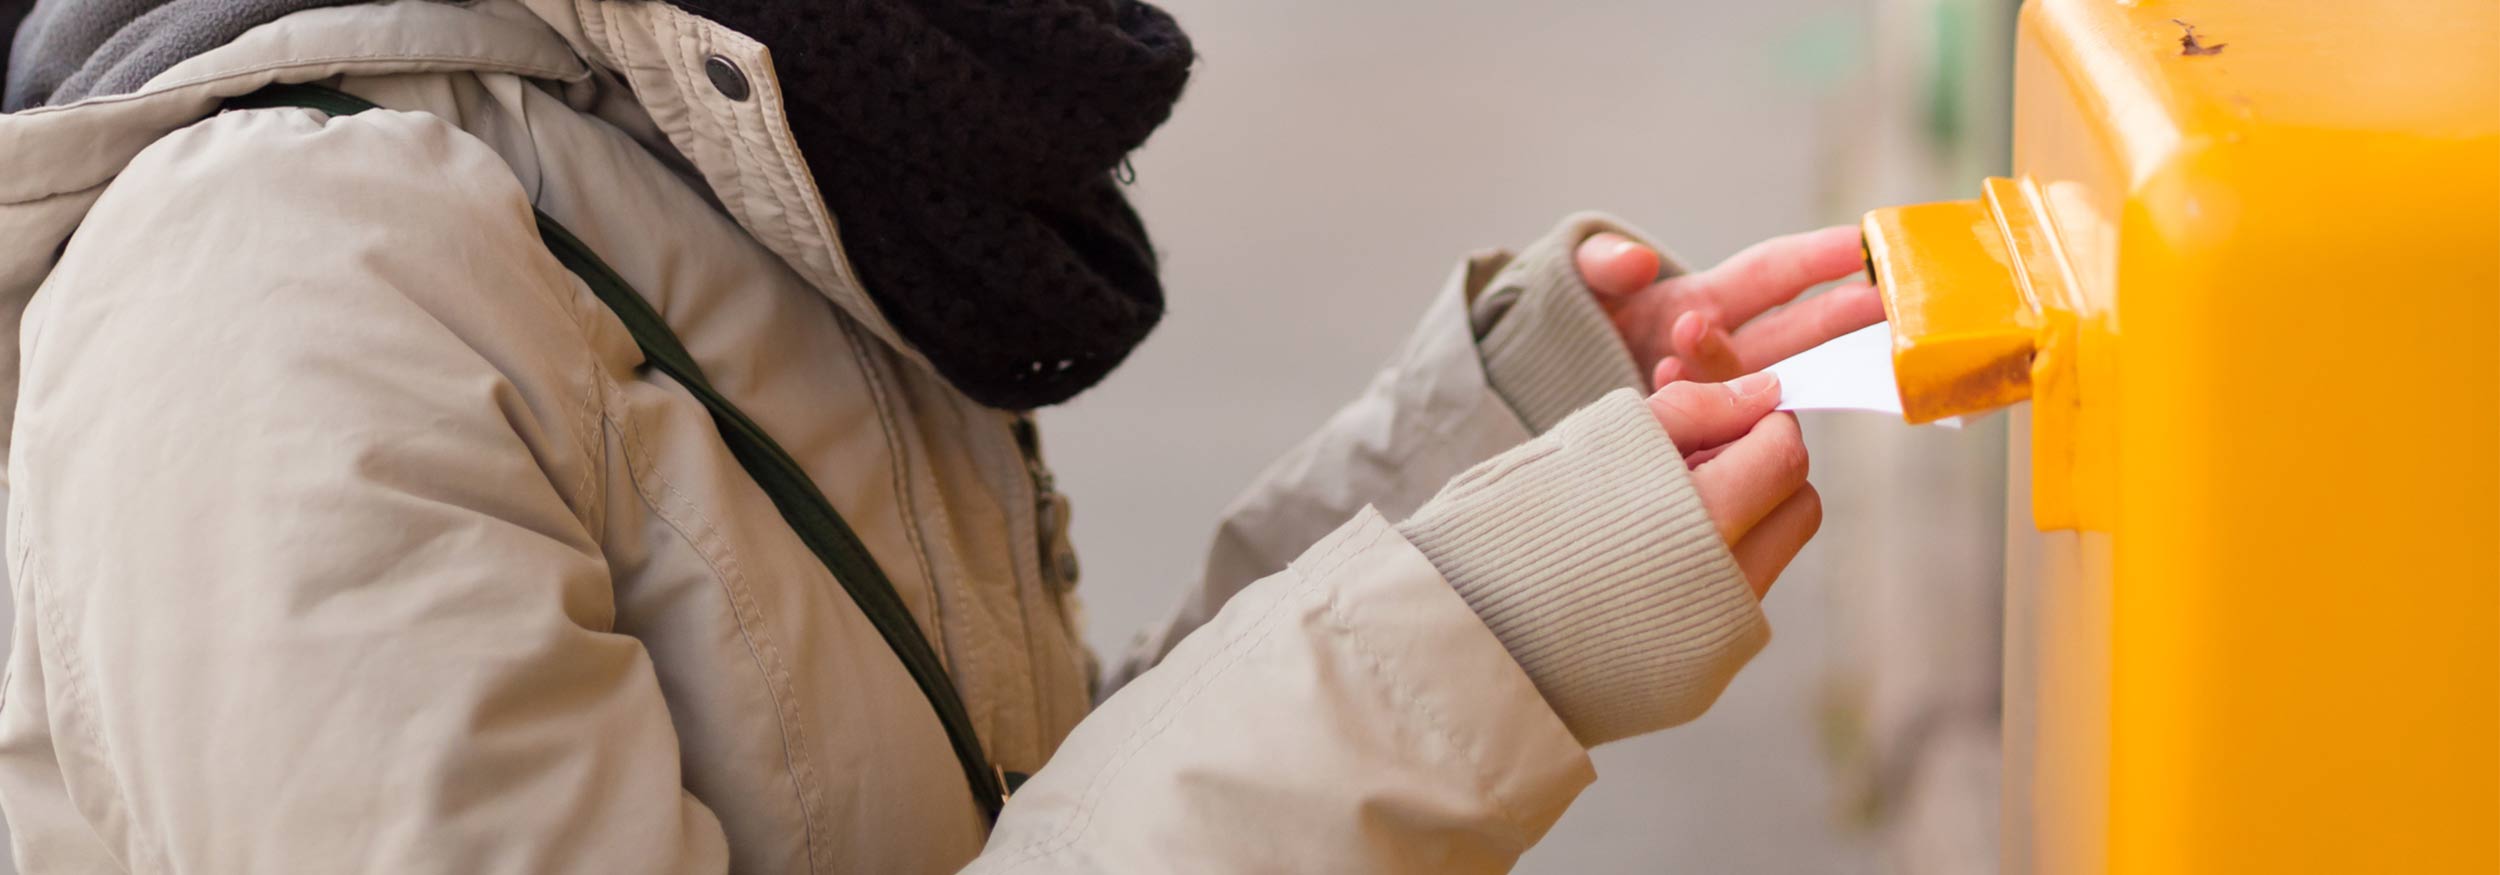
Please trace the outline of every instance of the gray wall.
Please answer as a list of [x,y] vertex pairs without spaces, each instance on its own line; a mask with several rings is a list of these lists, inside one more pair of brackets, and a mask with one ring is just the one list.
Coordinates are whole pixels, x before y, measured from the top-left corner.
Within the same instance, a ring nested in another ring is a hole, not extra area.
[[[1075,534],[1084,556],[1091,641],[1108,650],[1166,611],[1195,574],[1216,513],[1259,469],[1355,392],[1400,341],[1449,267],[1469,249],[1525,243],[1572,209],[1605,208],[1633,220],[1701,264],[1765,236],[1817,226],[1836,214],[1822,197],[1823,158],[1848,134],[1823,126],[1817,86],[1794,72],[1796,54],[1864,10],[1853,0],[1711,3],[1404,0],[1167,0],[1200,45],[1205,60],[1175,119],[1137,159],[1136,196],[1166,254],[1172,313],[1163,329],[1107,385],[1044,417],[1054,465],[1076,503]],[[1776,638],[1709,715],[1684,728],[1598,750],[1599,782],[1522,866],[1525,872],[1827,873],[1872,871],[1870,842],[1847,828],[1817,740],[1829,640],[1827,580],[1801,571],[1769,597]]]
[[[1177,119],[1138,160],[1137,196],[1167,253],[1173,312],[1165,328],[1106,387],[1046,416],[1055,466],[1077,502],[1076,535],[1085,554],[1092,641],[1107,650],[1168,609],[1194,574],[1213,519],[1234,491],[1360,386],[1404,334],[1449,265],[1473,247],[1518,245],[1571,209],[1608,208],[1646,227],[1701,264],[1766,235],[1814,226],[1836,213],[1823,197],[1821,158],[1849,136],[1822,122],[1816,89],[1779,63],[1863,7],[1861,0],[1681,4],[1620,0],[1547,4],[1516,0],[1168,0],[1207,56]],[[1817,740],[1830,635],[1828,558],[1816,546],[1767,603],[1778,636],[1707,717],[1672,732],[1599,750],[1600,781],[1521,867],[1524,872],[1842,873],[1872,871],[1870,840],[1846,828]]]

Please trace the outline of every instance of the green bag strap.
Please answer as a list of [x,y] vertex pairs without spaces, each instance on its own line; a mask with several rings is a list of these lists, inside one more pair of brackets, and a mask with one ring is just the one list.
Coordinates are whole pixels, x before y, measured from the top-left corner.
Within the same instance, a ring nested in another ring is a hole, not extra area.
[[[673,378],[707,407],[729,449],[800,537],[851,597],[904,665],[943,724],[976,802],[993,824],[1007,797],[1007,776],[989,764],[967,710],[942,663],[888,578],[852,529],[801,468],[773,439],[709,383],[695,360],[651,305],[566,228],[543,212],[536,212],[536,225],[545,245],[562,265],[579,277],[625,326],[651,366]],[[296,107],[349,116],[378,106],[357,97],[324,86],[275,84],[225,102],[228,109]]]

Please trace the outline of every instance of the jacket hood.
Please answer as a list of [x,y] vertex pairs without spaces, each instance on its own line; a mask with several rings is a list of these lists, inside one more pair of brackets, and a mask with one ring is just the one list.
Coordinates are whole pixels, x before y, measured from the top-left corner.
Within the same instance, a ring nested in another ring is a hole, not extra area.
[[[341,5],[332,0],[109,0],[121,17],[63,12],[87,0],[45,0],[17,39],[12,68],[50,70],[28,87],[59,77],[37,106],[0,115],[0,451],[17,398],[20,327],[26,309],[64,245],[107,185],[148,145],[215,112],[223,101],[273,83],[407,73],[503,73],[557,85],[577,108],[605,100],[593,64],[615,76],[655,119],[722,208],[904,361],[926,367],[923,354],[903,340],[861,288],[804,165],[790,146],[779,113],[771,59],[757,42],[661,3],[578,3],[574,0],[395,0]],[[757,76],[759,98],[746,105],[771,111],[735,118],[740,138],[781,137],[782,143],[725,143],[730,130],[689,123],[688,93],[703,81],[705,57],[718,53],[736,58]],[[660,45],[709,46],[691,55],[652,58]],[[217,43],[213,37],[260,16],[275,16]],[[195,10],[219,3],[231,8],[202,18]],[[80,34],[54,45],[42,34]],[[622,51],[633,51],[633,65],[614,60]]]
[[228,42],[249,29],[305,9],[354,3],[362,0],[40,0],[22,22],[13,41],[0,111],[11,111],[51,103],[69,103],[93,94],[126,94],[176,64]]

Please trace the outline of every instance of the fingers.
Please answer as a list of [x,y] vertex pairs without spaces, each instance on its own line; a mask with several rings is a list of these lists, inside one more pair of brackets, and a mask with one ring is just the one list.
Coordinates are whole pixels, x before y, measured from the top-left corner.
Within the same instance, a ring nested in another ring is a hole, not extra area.
[[1744,536],[1805,485],[1809,468],[1807,452],[1794,415],[1774,414],[1761,418],[1751,430],[1692,471],[1695,488],[1726,543],[1739,544]]
[[1653,375],[1656,386],[1677,380],[1722,381],[1759,370],[1845,334],[1882,321],[1885,316],[1880,295],[1873,285],[1852,282],[1757,318],[1732,336],[1707,313],[1685,312],[1669,332],[1671,356],[1661,361]]
[[1649,403],[1690,466],[1693,485],[1705,509],[1757,595],[1762,596],[1821,524],[1822,510],[1819,494],[1807,482],[1810,460],[1794,415],[1770,412],[1779,397],[1776,376],[1759,373],[1729,384],[1673,383],[1651,396]]
[[1624,296],[1640,291],[1656,281],[1661,262],[1661,256],[1650,247],[1613,232],[1600,232],[1584,240],[1575,251],[1575,261],[1583,282],[1594,292],[1608,296]]
[[1683,375],[1684,367],[1681,361],[1671,354],[1660,359],[1654,368],[1650,385],[1654,389],[1662,388],[1685,379]]
[[1678,317],[1669,334],[1672,360],[1680,362],[1676,379],[1715,382],[1730,380],[1757,368],[1749,369],[1725,327],[1709,314],[1697,311],[1688,311]]
[[1848,333],[1885,320],[1882,299],[1873,284],[1851,282],[1766,315],[1743,327],[1732,339],[1716,338],[1725,350],[1711,352],[1713,362],[1733,361],[1736,370],[1702,377],[1719,379],[1760,369]]
[[1797,554],[1819,529],[1824,514],[1819,494],[1810,484],[1802,487],[1766,515],[1732,547],[1732,553],[1758,598],[1762,597]]
[[1728,444],[1720,444],[1683,455],[1688,468],[1697,468],[1713,459],[1727,448]]
[[1780,396],[1776,377],[1763,373],[1732,383],[1674,383],[1651,395],[1647,402],[1681,453],[1689,455],[1747,436],[1774,409]]
[[1777,237],[1755,244],[1695,277],[1703,295],[1729,324],[1743,324],[1768,309],[1791,300],[1814,285],[1846,277],[1861,270],[1864,263],[1859,230],[1852,226],[1836,226],[1815,231]]

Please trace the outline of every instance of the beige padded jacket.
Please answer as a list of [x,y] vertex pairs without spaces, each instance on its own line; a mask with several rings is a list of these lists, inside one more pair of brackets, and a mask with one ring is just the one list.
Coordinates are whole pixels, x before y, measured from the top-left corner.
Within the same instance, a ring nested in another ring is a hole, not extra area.
[[[0,800],[23,872],[1474,872],[1506,870],[1593,777],[1585,747],[1697,715],[1768,635],[1758,607],[1693,496],[1681,461],[1632,388],[1640,377],[1570,270],[1570,246],[1607,222],[1580,217],[1523,252],[1463,264],[1390,371],[1251,488],[1219,528],[1204,580],[1173,592],[1182,609],[1099,674],[1080,644],[1061,501],[1015,439],[1016,416],[969,403],[898,339],[859,288],[784,122],[770,58],[756,42],[667,4],[637,0],[401,1],[299,12],[170,69],[137,92],[0,116],[0,407],[8,411],[6,556],[16,616],[0,698]],[[1033,775],[992,829],[975,808],[937,720],[889,649],[726,450],[710,418],[683,387],[646,368],[622,325],[539,244],[532,206],[565,223],[652,301],[723,391],[787,448],[856,528],[947,663],[994,762]],[[326,82],[386,107],[356,116],[215,107],[270,82]],[[712,57],[745,71],[753,93],[732,100],[705,79]]]

